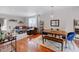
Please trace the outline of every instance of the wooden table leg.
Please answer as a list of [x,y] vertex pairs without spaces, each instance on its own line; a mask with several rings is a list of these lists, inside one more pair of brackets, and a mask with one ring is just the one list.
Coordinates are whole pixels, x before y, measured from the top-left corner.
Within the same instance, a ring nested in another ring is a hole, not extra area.
[[63,43],[61,43],[61,51],[63,51]]
[[13,51],[12,46],[13,46],[12,41],[10,38],[11,42],[10,44],[11,48],[11,52],[10,50],[11,53]]
[[15,37],[15,52],[17,52],[17,42]]
[[42,42],[44,45],[44,38],[42,38]]

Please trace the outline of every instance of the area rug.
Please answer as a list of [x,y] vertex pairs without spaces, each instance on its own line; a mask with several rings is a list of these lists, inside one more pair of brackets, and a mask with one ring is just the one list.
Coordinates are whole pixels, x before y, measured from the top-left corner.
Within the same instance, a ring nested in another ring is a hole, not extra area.
[[[59,43],[48,40],[46,40],[46,43],[45,41],[44,46],[54,51],[58,52],[62,52],[61,49],[61,44]],[[72,46],[71,42],[69,45],[71,46],[68,48],[67,49],[64,45],[63,49],[63,52],[79,52],[79,49],[75,43],[76,42],[73,42],[74,46]],[[42,44],[42,36],[41,35],[37,37],[32,39],[35,43],[40,44]],[[79,43],[79,42],[78,41],[78,43]]]
[[50,44],[48,40],[44,45],[42,42],[42,36],[40,34],[38,37],[32,38],[32,41],[36,43],[45,47],[54,51],[56,51],[56,46],[55,48],[54,43],[52,46],[50,41]]

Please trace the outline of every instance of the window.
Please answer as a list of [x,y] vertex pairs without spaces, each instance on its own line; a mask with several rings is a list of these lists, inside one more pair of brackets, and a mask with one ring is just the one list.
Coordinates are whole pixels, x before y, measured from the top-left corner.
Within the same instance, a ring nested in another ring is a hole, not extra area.
[[2,28],[1,26],[1,30],[7,30],[7,19],[4,19],[4,22]]
[[37,17],[31,17],[28,19],[29,27],[37,27]]

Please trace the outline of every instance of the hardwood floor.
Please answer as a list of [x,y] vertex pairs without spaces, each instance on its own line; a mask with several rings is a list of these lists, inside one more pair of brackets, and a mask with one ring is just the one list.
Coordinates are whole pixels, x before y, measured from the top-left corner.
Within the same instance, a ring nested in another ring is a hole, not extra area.
[[79,40],[75,40],[75,42],[78,48],[79,48]]
[[[49,49],[42,44],[37,44],[31,40],[29,40],[29,37],[26,37],[18,41],[17,42],[16,47],[16,51],[19,52],[56,52],[54,51],[50,49]],[[31,38],[35,38],[39,36],[39,34],[35,35],[30,37]]]

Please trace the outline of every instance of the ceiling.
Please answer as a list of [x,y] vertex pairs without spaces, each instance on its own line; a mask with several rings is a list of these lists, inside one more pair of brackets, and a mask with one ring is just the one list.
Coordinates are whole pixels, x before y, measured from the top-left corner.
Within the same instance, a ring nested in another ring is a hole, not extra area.
[[51,12],[51,8],[53,7],[47,6],[0,6],[0,14],[5,14],[19,16],[24,16],[22,17],[31,16],[42,14]]

